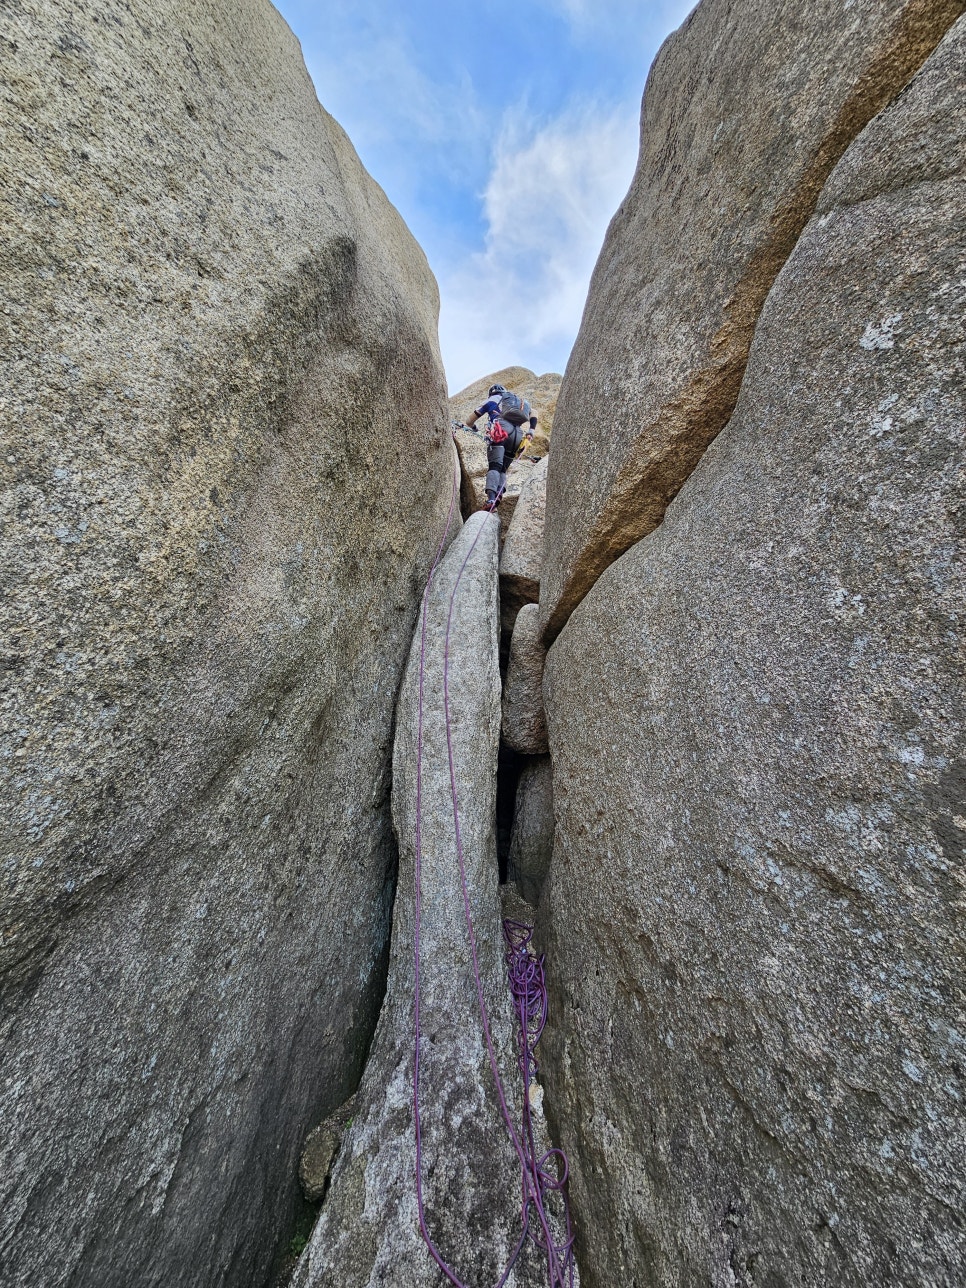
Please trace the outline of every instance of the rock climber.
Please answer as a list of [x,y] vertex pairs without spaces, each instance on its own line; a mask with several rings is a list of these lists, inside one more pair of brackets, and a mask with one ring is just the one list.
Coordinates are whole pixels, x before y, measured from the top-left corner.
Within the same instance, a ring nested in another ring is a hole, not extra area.
[[[532,440],[538,421],[527,400],[507,390],[502,384],[494,384],[489,389],[487,402],[467,418],[466,426],[471,429],[484,414],[489,418],[486,435],[488,468],[485,485],[487,501],[485,508],[491,511],[495,508],[506,487],[506,472],[524,443]],[[530,427],[524,433],[524,426],[528,421]]]

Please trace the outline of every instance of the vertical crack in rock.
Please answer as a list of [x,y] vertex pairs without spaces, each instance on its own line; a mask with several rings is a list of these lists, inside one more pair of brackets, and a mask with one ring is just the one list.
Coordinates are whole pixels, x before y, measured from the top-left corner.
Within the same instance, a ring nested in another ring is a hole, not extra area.
[[[495,1283],[519,1239],[519,1164],[502,1119],[482,1034],[456,855],[443,699],[444,645],[451,593],[472,545],[454,602],[449,652],[450,717],[469,900],[477,938],[483,988],[504,1083],[516,1118],[518,1093],[510,1008],[503,967],[495,832],[497,764],[500,723],[497,580],[499,523],[483,513],[471,516],[439,567],[428,598],[423,686],[421,995],[422,1037],[420,1105],[424,1156],[422,1169],[427,1225],[444,1258],[470,1284]],[[417,1217],[412,1101],[414,968],[414,883],[420,633],[417,629],[399,701],[394,757],[393,816],[400,849],[399,880],[393,922],[389,985],[354,1116],[333,1174],[328,1199],[293,1281],[302,1288],[360,1288],[371,1284],[437,1286],[442,1278],[421,1237]],[[537,1284],[529,1248],[509,1283]]]
[[497,858],[501,885],[508,880],[508,862],[515,815],[518,784],[524,763],[523,758],[501,739],[498,762],[496,807],[497,813]]
[[507,877],[533,909],[538,907],[543,887],[551,865],[554,834],[552,767],[549,756],[523,757],[516,785],[512,831],[507,858]]

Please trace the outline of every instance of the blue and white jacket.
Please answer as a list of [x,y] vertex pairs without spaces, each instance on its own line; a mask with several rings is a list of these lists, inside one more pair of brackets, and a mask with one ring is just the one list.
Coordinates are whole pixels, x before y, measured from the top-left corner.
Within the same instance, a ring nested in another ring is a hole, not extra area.
[[[477,417],[487,414],[489,420],[488,422],[490,426],[500,417],[499,405],[499,401],[495,399],[490,399],[479,409],[474,410]],[[529,421],[529,426],[531,431],[535,430],[537,423],[537,415],[531,414]]]

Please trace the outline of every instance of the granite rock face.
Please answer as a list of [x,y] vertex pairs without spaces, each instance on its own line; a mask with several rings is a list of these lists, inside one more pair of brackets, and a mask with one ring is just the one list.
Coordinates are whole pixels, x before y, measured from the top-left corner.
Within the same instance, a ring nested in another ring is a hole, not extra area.
[[[298,1152],[307,1129],[343,1101],[360,1073],[382,989],[395,857],[389,813],[391,715],[426,573],[450,503],[454,464],[436,336],[437,293],[425,258],[332,119],[319,106],[292,33],[269,3],[76,3],[24,0],[0,14],[3,334],[2,744],[4,1076],[0,1094],[0,1280],[13,1286],[247,1285],[263,1281],[296,1194]],[[412,408],[404,437],[397,409]]]
[[[852,138],[907,82],[964,7],[961,0],[819,0],[804,6],[793,0],[704,0],[661,49],[649,76],[642,108],[640,159],[630,192],[611,223],[592,281],[579,334],[563,381],[555,424],[557,447],[548,482],[548,521],[553,534],[540,595],[549,643],[603,569],[661,521],[664,510],[734,408],[758,313],[777,273],[810,216],[822,184]],[[592,467],[575,471],[576,458]]]
[[503,696],[502,732],[505,742],[516,751],[529,756],[548,752],[547,730],[542,687],[546,654],[540,634],[539,605],[529,603],[521,609],[516,619],[510,643],[509,662]]
[[527,763],[522,770],[518,785],[508,863],[510,881],[515,882],[524,898],[532,907],[537,908],[552,858],[554,834],[552,765],[549,756],[540,756]]
[[459,459],[461,474],[461,487],[460,496],[462,513],[467,517],[471,514],[482,509],[486,502],[485,489],[485,479],[488,467],[487,456],[487,446],[483,434],[475,429],[454,429],[453,435]]
[[536,468],[534,463],[527,455],[521,455],[513,463],[508,471],[506,487],[497,511],[501,526],[501,541],[506,539],[521,498],[526,490]]
[[[423,1150],[422,1172],[428,1226],[443,1257],[467,1283],[495,1283],[517,1239],[519,1168],[501,1116],[483,1037],[457,861],[443,693],[445,632],[451,597],[455,594],[449,654],[450,712],[460,823],[469,899],[490,1023],[508,1093],[517,1093],[510,1006],[503,964],[495,832],[495,799],[500,710],[496,599],[499,525],[492,515],[472,515],[441,564],[428,598],[423,693],[420,987],[421,1011],[420,1103]],[[442,1278],[421,1237],[417,1217],[412,1099],[416,824],[421,629],[418,625],[399,703],[394,759],[393,814],[400,850],[399,883],[394,913],[388,990],[352,1122],[333,1174],[329,1196],[294,1280],[298,1288],[357,1288],[376,1283],[436,1286]],[[509,1283],[530,1283],[524,1263]],[[456,590],[460,566],[470,554]]]
[[511,614],[511,620],[524,604],[535,603],[539,600],[540,584],[543,559],[546,494],[547,458],[543,458],[536,466],[522,490],[507,531],[500,562],[500,583],[501,611],[504,616]]
[[546,686],[557,832],[551,872],[547,933],[554,993],[543,1065],[571,1164],[585,1283],[594,1285],[793,1284],[951,1285],[961,1282],[966,1256],[963,877],[964,793],[962,430],[966,413],[966,132],[961,106],[966,20],[956,25],[903,95],[876,117],[839,162],[811,220],[767,298],[734,415],[668,510],[664,523],[603,573],[549,651]]

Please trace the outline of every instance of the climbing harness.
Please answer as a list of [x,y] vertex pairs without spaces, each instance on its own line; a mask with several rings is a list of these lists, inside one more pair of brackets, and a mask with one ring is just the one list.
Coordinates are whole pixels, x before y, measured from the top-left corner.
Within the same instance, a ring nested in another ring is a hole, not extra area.
[[[450,422],[454,439],[458,431],[470,433],[483,438],[487,444],[494,443],[498,444],[507,441],[508,435],[502,427],[497,426],[496,432],[492,428],[483,434],[474,427],[468,426],[454,419]],[[507,469],[522,457],[526,445],[532,438],[532,433],[522,436],[512,458],[508,463]],[[490,512],[495,510],[508,484],[504,483],[495,497],[484,504],[483,509]],[[530,456],[529,459],[535,463],[542,459],[538,456]],[[434,564],[430,575],[436,570]]]
[[[505,1126],[522,1168],[521,1235],[495,1288],[504,1288],[528,1238],[546,1255],[549,1288],[574,1288],[573,1234],[566,1201],[567,1159],[555,1148],[538,1157],[534,1141],[529,1095],[530,1079],[536,1068],[533,1051],[546,1022],[547,1000],[542,959],[530,953],[531,929],[517,922],[504,921],[505,955],[518,1027],[519,1066],[524,1079],[521,1131],[514,1124],[499,1071],[483,993],[476,938],[472,919],[460,824],[449,698],[449,645],[455,600],[464,571],[483,530],[482,524],[465,556],[450,596],[444,644],[443,691],[445,724],[455,842],[471,961],[487,1054]],[[428,1231],[422,1187],[422,1132],[419,1103],[420,1057],[420,944],[422,843],[421,820],[424,687],[429,596],[452,520],[460,475],[456,470],[447,523],[434,556],[422,602],[418,688],[415,840],[414,977],[415,983],[413,1101],[415,1141],[415,1178],[419,1227],[430,1254],[453,1288],[468,1288],[445,1261]],[[564,1205],[564,1240],[555,1240],[545,1205],[551,1192],[561,1193]],[[559,1167],[559,1175],[554,1175],[550,1167]]]

